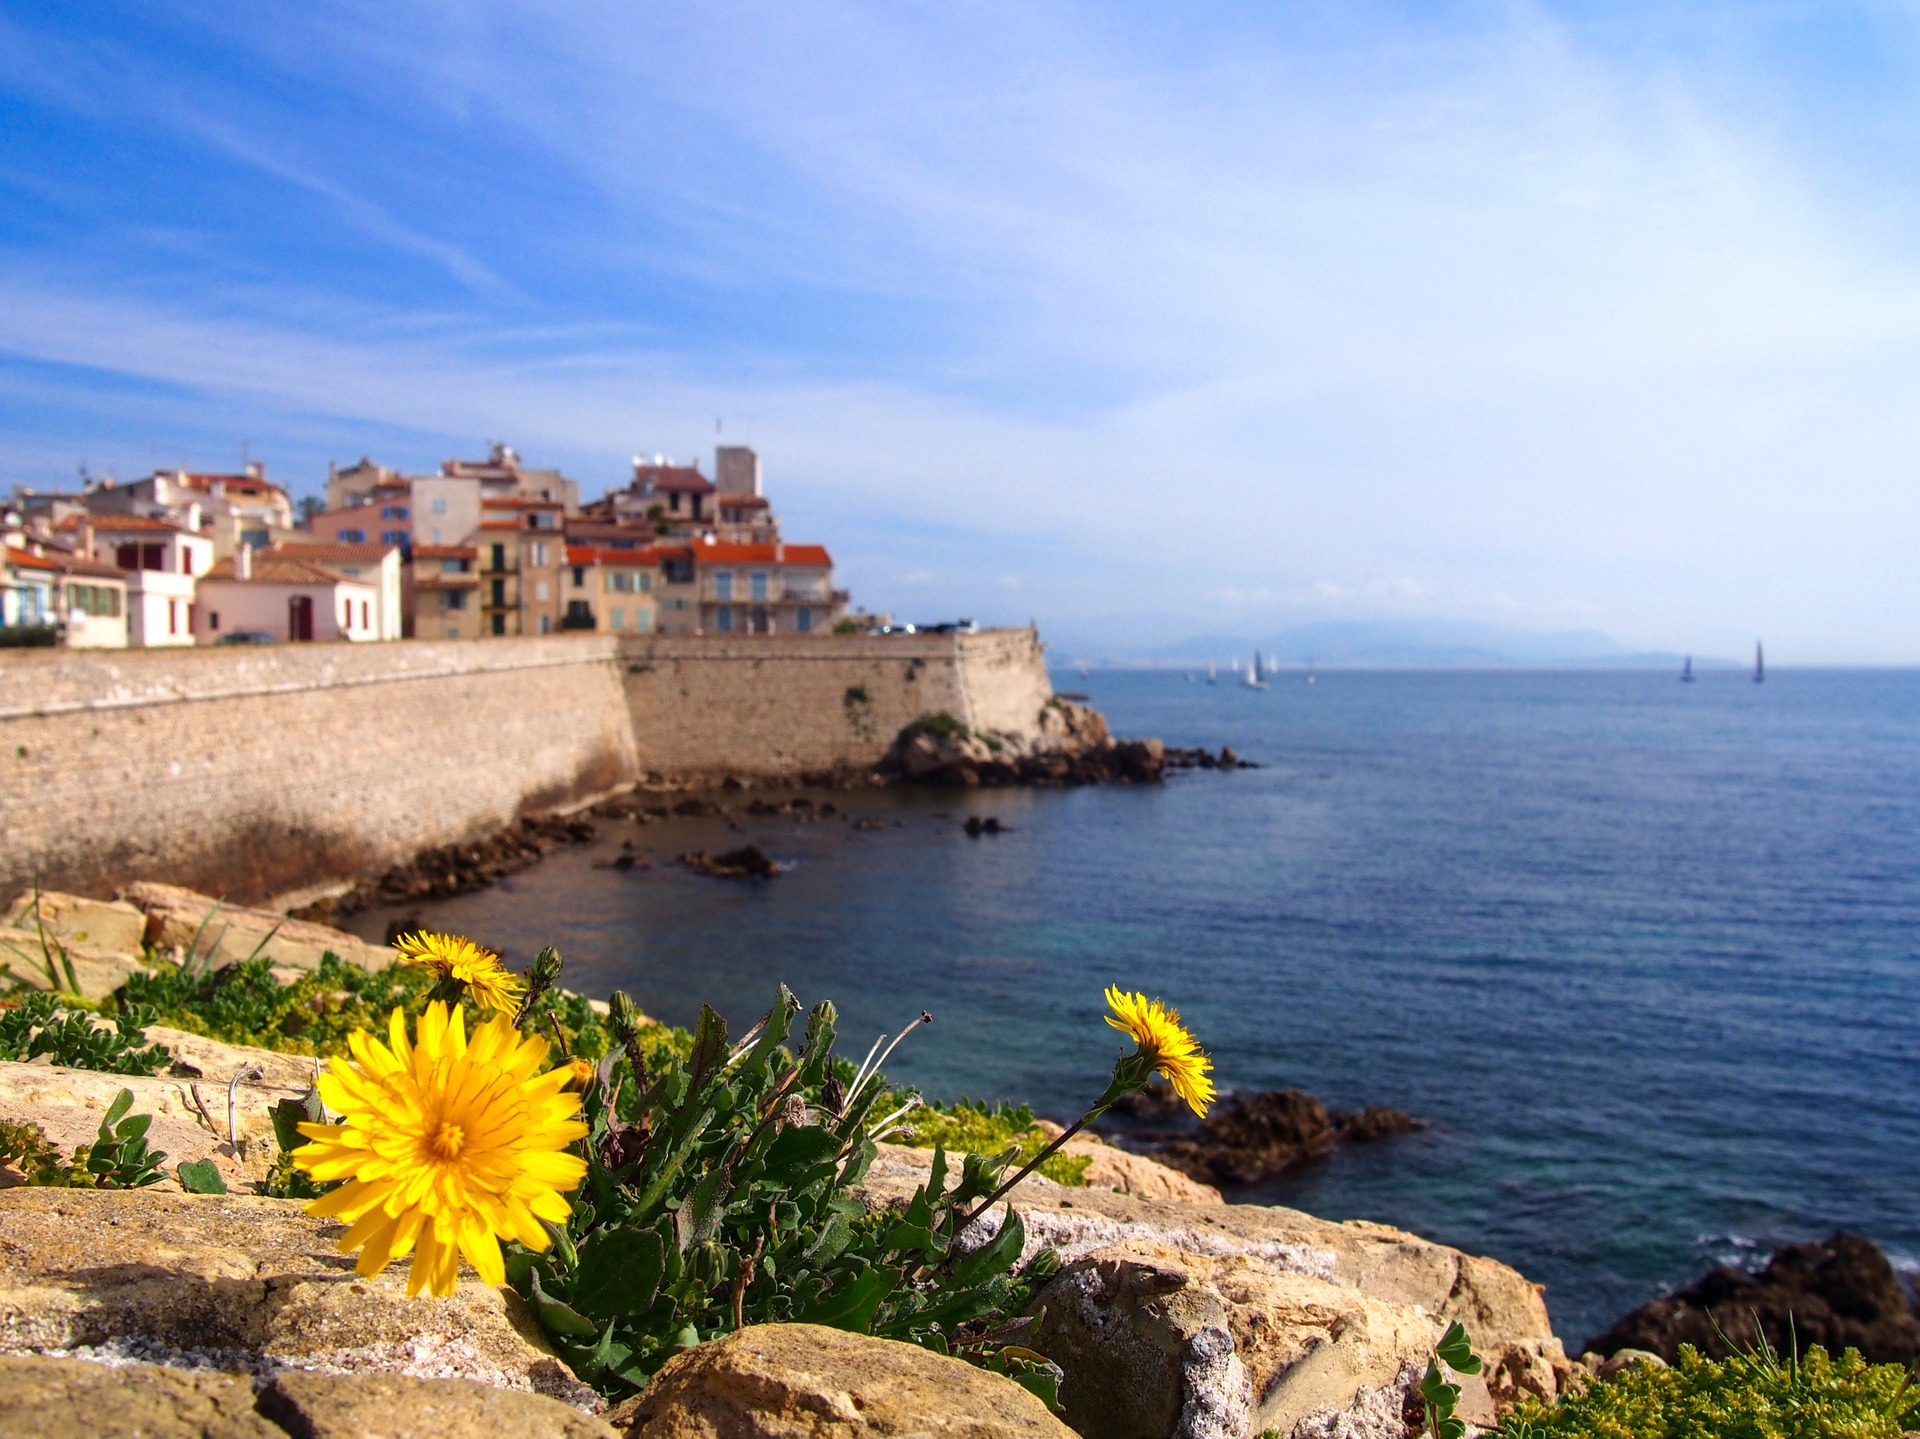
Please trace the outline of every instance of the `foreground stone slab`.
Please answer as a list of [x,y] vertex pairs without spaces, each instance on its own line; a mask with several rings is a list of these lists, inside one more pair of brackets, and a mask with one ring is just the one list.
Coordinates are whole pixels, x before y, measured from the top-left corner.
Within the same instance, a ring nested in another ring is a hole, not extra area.
[[404,1265],[362,1280],[334,1244],[342,1227],[304,1215],[300,1202],[253,1197],[16,1188],[0,1191],[0,1352],[19,1354],[134,1345],[144,1357],[178,1355],[230,1369],[267,1373],[282,1368],[470,1379],[592,1407],[596,1399],[554,1355],[518,1297],[466,1277],[450,1298],[407,1298]]
[[312,1372],[282,1372],[259,1394],[258,1410],[297,1439],[617,1439],[617,1431],[597,1419],[550,1398],[457,1379],[410,1379],[388,1374],[337,1375]]
[[18,896],[0,923],[7,940],[17,943],[17,933],[29,935],[36,950],[40,931],[64,943],[89,945],[98,950],[136,956],[141,953],[147,926],[146,913],[135,905],[121,901],[106,901],[54,891],[39,891],[36,926],[35,892],[29,890]]
[[[0,1062],[0,1119],[33,1122],[64,1152],[95,1141],[104,1114],[122,1088],[134,1093],[133,1112],[154,1116],[146,1138],[150,1149],[166,1153],[166,1179],[160,1188],[178,1191],[175,1171],[180,1163],[212,1158],[230,1189],[238,1189],[265,1177],[271,1160],[271,1109],[281,1098],[302,1096],[311,1080],[310,1060],[291,1066],[288,1077],[301,1076],[301,1082],[283,1085],[248,1082],[233,1087],[232,1126],[238,1145],[228,1142],[228,1073],[205,1078],[123,1076],[47,1065]],[[0,1190],[21,1178],[0,1163]]]
[[605,1416],[634,1439],[880,1439],[880,1435],[931,1439],[1072,1439],[1072,1432],[1035,1397],[1008,1379],[911,1345],[809,1325],[783,1324],[750,1327],[678,1355],[661,1369],[646,1389]]
[[124,888],[121,897],[144,912],[147,940],[160,950],[192,948],[196,958],[220,966],[240,962],[259,954],[289,968],[314,969],[328,950],[350,963],[372,971],[382,970],[396,959],[395,951],[320,924],[290,919],[274,912],[221,904],[212,898],[180,887],[152,882],[137,882]]
[[255,1412],[253,1386],[245,1376],[142,1365],[115,1367],[69,1359],[0,1357],[0,1439],[108,1439],[112,1436],[137,1436],[141,1439],[285,1439],[285,1432]]

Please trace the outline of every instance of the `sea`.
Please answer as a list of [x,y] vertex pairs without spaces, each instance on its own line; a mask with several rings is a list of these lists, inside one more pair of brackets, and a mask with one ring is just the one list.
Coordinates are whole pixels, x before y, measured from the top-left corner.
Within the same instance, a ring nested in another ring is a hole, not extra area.
[[[1905,1268],[1920,1266],[1920,672],[1774,669],[1760,685],[1740,671],[1703,669],[1696,684],[1650,671],[1281,672],[1266,692],[1176,671],[1056,674],[1056,687],[1086,693],[1118,734],[1235,751],[1259,768],[1178,772],[1160,786],[937,792],[896,789],[820,795],[840,812],[813,822],[745,815],[634,827],[624,821],[489,890],[408,912],[407,918],[469,934],[522,964],[544,944],[561,948],[571,985],[598,996],[625,987],[651,1015],[686,1025],[704,1001],[742,1028],[787,984],[805,1003],[833,999],[850,1055],[929,1010],[887,1069],[931,1096],[1018,1100],[1064,1122],[1098,1094],[1122,1045],[1102,1022],[1104,985],[1144,990],[1175,1005],[1214,1057],[1226,1089],[1306,1089],[1337,1109],[1390,1105],[1428,1121],[1426,1131],[1354,1147],[1230,1198],[1393,1224],[1509,1263],[1544,1287],[1557,1332],[1575,1348],[1634,1306],[1720,1263],[1756,1264],[1777,1245],[1848,1229],[1871,1237]],[[772,882],[719,881],[673,865],[677,852],[758,843],[789,868]],[[377,939],[398,911],[368,911],[354,927]],[[968,837],[970,815],[998,817],[1005,832]],[[654,867],[608,868],[624,842]]]

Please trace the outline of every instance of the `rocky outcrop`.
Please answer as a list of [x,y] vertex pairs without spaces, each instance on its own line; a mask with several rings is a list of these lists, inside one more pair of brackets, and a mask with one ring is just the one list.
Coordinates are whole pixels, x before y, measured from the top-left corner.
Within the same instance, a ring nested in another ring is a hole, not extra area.
[[[1029,1250],[1051,1245],[1067,1265],[1037,1302],[1048,1308],[1047,1343],[1035,1343],[1067,1370],[1062,1395],[1071,1418],[1077,1405],[1112,1404],[1108,1419],[1073,1418],[1083,1434],[1124,1434],[1257,1434],[1272,1426],[1290,1438],[1401,1436],[1399,1403],[1448,1321],[1461,1320],[1499,1381],[1489,1394],[1468,1386],[1481,1406],[1584,1382],[1585,1372],[1565,1359],[1538,1289],[1509,1267],[1367,1221],[1336,1223],[1278,1207],[1153,1201],[1096,1188],[1066,1188],[1029,1178],[1011,1196],[1027,1229]],[[863,1187],[871,1203],[903,1203],[925,1176],[928,1152],[886,1146]],[[1170,1411],[1189,1416],[1187,1428],[1127,1430],[1127,1416]],[[1246,1428],[1235,1431],[1237,1379],[1220,1346],[1222,1329],[1247,1382]],[[1132,1356],[1124,1385],[1115,1377],[1118,1351]],[[998,1228],[998,1213],[980,1221],[982,1228]]]
[[157,1192],[18,1188],[0,1191],[0,1354],[89,1351],[103,1357],[156,1359],[266,1375],[289,1369],[466,1379],[589,1405],[595,1400],[551,1351],[517,1298],[466,1277],[447,1298],[407,1298],[404,1265],[363,1280],[335,1246],[342,1226],[306,1216],[299,1201]]
[[135,905],[49,891],[20,895],[0,923],[0,963],[12,978],[41,989],[75,989],[87,999],[101,999],[125,983],[128,975],[143,968],[148,915]]
[[372,971],[386,968],[396,957],[393,951],[327,926],[267,911],[230,906],[188,889],[142,881],[123,888],[120,896],[146,913],[146,941],[158,951],[191,957],[196,963],[218,968],[258,956],[271,958],[278,965],[305,970],[316,968],[324,954],[331,952],[350,963]]
[[[1296,1165],[1329,1154],[1342,1143],[1368,1141],[1425,1128],[1424,1123],[1400,1111],[1376,1107],[1353,1113],[1331,1113],[1320,1099],[1295,1089],[1226,1098],[1194,1131],[1160,1143],[1152,1152],[1160,1161],[1196,1179],[1209,1183],[1247,1185],[1267,1180]],[[1137,1137],[1158,1138],[1162,1132],[1150,1129]]]
[[250,1375],[140,1363],[102,1363],[60,1358],[0,1356],[0,1439],[107,1439],[117,1435],[144,1439],[376,1439],[615,1439],[616,1430],[556,1400],[462,1380],[404,1378],[385,1374],[340,1375],[283,1370],[256,1393]]
[[1022,785],[1055,786],[1159,781],[1167,765],[1167,748],[1157,739],[1116,741],[1109,735],[1104,719],[1093,709],[1056,698],[1044,708],[1034,734],[977,733],[948,714],[926,716],[903,729],[879,765],[879,774],[918,784],[961,787]]
[[1072,1439],[1072,1432],[1035,1397],[1009,1379],[911,1345],[801,1323],[753,1326],[678,1355],[664,1366],[640,1395],[609,1412],[606,1419],[634,1439],[883,1439]]
[[555,848],[590,842],[598,833],[591,820],[574,816],[527,817],[489,836],[465,843],[429,848],[374,878],[360,881],[344,894],[321,899],[294,912],[298,918],[324,923],[378,904],[400,904],[449,898],[481,889],[537,863]]
[[681,866],[702,874],[720,878],[737,879],[772,879],[782,872],[779,865],[757,845],[748,845],[717,854],[702,850],[679,854],[677,861]]
[[1682,1290],[1641,1307],[1589,1342],[1588,1349],[1610,1357],[1629,1349],[1649,1352],[1671,1362],[1685,1343],[1714,1358],[1754,1347],[1762,1336],[1782,1355],[1817,1343],[1833,1353],[1856,1347],[1871,1362],[1910,1364],[1920,1357],[1920,1327],[1910,1295],[1881,1250],[1861,1236],[1840,1232],[1824,1241],[1789,1245],[1777,1251],[1758,1275],[1720,1266]]

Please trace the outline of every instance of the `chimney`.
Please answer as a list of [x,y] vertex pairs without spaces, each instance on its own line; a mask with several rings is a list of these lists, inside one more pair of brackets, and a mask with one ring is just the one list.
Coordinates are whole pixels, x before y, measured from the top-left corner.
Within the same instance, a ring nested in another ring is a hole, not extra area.
[[82,517],[78,524],[76,534],[76,553],[87,558],[95,558],[95,529],[90,517]]
[[248,478],[258,481],[264,481],[265,466],[263,461],[248,460],[244,465],[244,472]]
[[237,578],[241,580],[252,580],[252,548],[243,543],[235,551],[235,573]]
[[784,542],[776,541],[774,547],[774,560],[776,564],[785,564],[784,546]]

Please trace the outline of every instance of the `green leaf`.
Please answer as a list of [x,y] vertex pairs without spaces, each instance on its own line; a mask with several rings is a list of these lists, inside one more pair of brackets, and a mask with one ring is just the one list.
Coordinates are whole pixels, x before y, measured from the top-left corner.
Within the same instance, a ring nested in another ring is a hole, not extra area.
[[574,1339],[598,1339],[599,1327],[565,1303],[548,1296],[541,1285],[537,1268],[530,1273],[531,1291],[527,1298],[536,1315],[548,1333]]
[[99,1127],[99,1137],[104,1141],[111,1139],[113,1127],[131,1108],[134,1098],[131,1089],[122,1088],[111,1103]]
[[210,1157],[197,1161],[182,1163],[175,1171],[182,1189],[195,1194],[225,1194],[229,1191],[214,1161]]
[[1004,1222],[994,1238],[956,1263],[953,1268],[951,1282],[954,1287],[969,1288],[995,1275],[1009,1271],[1019,1258],[1025,1243],[1024,1225],[1017,1210],[1009,1208]]
[[675,1227],[679,1250],[683,1253],[711,1239],[726,1209],[726,1199],[730,1184],[730,1173],[722,1165],[710,1171],[695,1187],[693,1191],[674,1213]]
[[818,1164],[832,1160],[839,1153],[840,1141],[829,1129],[808,1125],[788,1125],[780,1131],[767,1150],[762,1161],[763,1172],[770,1178],[790,1184],[794,1177]]
[[1463,1325],[1458,1320],[1450,1323],[1436,1350],[1439,1359],[1456,1372],[1469,1375],[1478,1374],[1482,1367],[1482,1361],[1473,1353],[1469,1336]]
[[324,1112],[317,1091],[310,1089],[303,1098],[282,1098],[270,1112],[277,1145],[282,1152],[291,1152],[309,1141],[297,1130],[300,1123],[318,1123],[324,1121]]
[[830,1294],[797,1317],[798,1321],[862,1333],[869,1332],[879,1306],[896,1284],[897,1276],[891,1272],[869,1269],[839,1290]]
[[142,1113],[127,1118],[115,1129],[114,1134],[123,1144],[143,1140],[153,1121],[152,1114]]
[[595,1231],[579,1248],[579,1263],[570,1305],[584,1315],[600,1320],[645,1312],[652,1304],[665,1271],[664,1249],[660,1236],[651,1229],[620,1228]]

